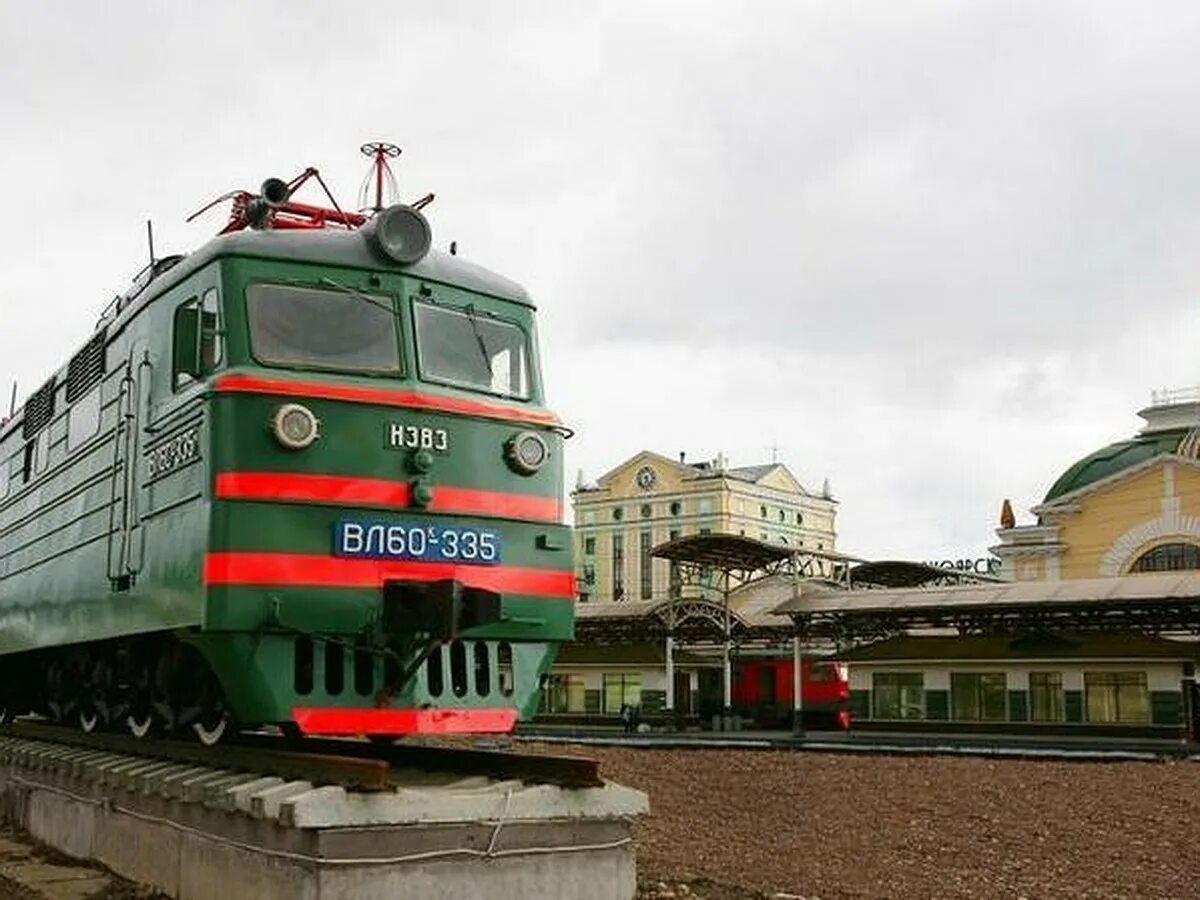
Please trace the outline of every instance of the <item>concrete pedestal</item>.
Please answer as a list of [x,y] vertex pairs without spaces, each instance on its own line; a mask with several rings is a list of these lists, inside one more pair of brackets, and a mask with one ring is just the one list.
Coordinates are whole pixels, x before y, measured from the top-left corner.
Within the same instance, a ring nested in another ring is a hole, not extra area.
[[398,775],[395,790],[364,794],[255,774],[243,774],[5,737],[0,740],[0,815],[37,839],[73,857],[97,861],[125,878],[152,886],[179,900],[376,900],[434,900],[469,897],[581,900],[629,900],[636,891],[635,863],[630,833],[633,818],[648,811],[645,794],[613,784],[582,790],[415,772]]

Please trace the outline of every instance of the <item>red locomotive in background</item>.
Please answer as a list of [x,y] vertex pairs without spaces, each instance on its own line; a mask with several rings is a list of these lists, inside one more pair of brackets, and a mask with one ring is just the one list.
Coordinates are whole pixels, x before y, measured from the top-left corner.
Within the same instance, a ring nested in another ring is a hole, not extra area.
[[[791,656],[741,659],[734,665],[732,699],[735,710],[764,728],[785,726],[791,719],[793,707],[793,660]],[[802,658],[802,712],[804,729],[827,730],[848,730],[850,721],[847,664],[829,659],[812,659]]]

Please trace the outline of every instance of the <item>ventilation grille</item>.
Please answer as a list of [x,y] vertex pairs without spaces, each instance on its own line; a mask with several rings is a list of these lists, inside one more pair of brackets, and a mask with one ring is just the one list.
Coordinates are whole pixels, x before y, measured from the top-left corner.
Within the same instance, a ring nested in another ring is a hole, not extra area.
[[88,390],[102,379],[106,369],[106,328],[96,333],[88,342],[69,362],[66,386],[66,402],[70,403],[86,394]]
[[27,400],[24,407],[23,436],[27,439],[31,438],[50,422],[54,414],[55,380],[52,378]]

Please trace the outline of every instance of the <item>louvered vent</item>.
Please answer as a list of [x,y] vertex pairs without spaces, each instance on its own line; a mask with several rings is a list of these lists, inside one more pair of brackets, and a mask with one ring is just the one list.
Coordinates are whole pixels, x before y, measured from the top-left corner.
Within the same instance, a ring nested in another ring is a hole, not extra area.
[[106,329],[101,329],[89,341],[69,362],[66,386],[66,401],[70,403],[83,396],[92,387],[102,379],[106,369]]
[[50,422],[54,414],[55,380],[52,378],[27,400],[24,407],[23,436],[27,439],[31,438]]

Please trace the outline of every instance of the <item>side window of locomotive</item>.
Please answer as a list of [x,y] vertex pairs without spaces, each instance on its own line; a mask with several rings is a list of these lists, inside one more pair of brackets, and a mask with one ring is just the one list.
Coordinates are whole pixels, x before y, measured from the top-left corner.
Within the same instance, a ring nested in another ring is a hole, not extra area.
[[101,416],[101,386],[96,385],[84,395],[75,401],[68,414],[67,445],[68,454],[85,443],[99,431]]
[[174,383],[176,390],[216,370],[223,358],[223,333],[221,326],[219,296],[215,288],[208,288],[202,297],[193,297],[176,308],[174,319],[173,348]]
[[348,288],[336,291],[263,283],[247,288],[247,309],[253,356],[264,365],[382,374],[401,374],[397,320],[391,296],[370,295]]
[[50,430],[47,426],[37,435],[34,458],[34,470],[35,474],[40,475],[48,469],[50,457]]
[[469,305],[461,309],[445,307],[414,301],[414,314],[419,367],[422,379],[513,398],[527,399],[530,394],[528,363],[528,339],[523,329],[517,324],[487,315]]
[[65,399],[69,406],[67,425],[67,452],[71,453],[99,432],[101,412],[101,386],[106,370],[107,328],[102,328],[93,337],[69,362],[65,394]]

